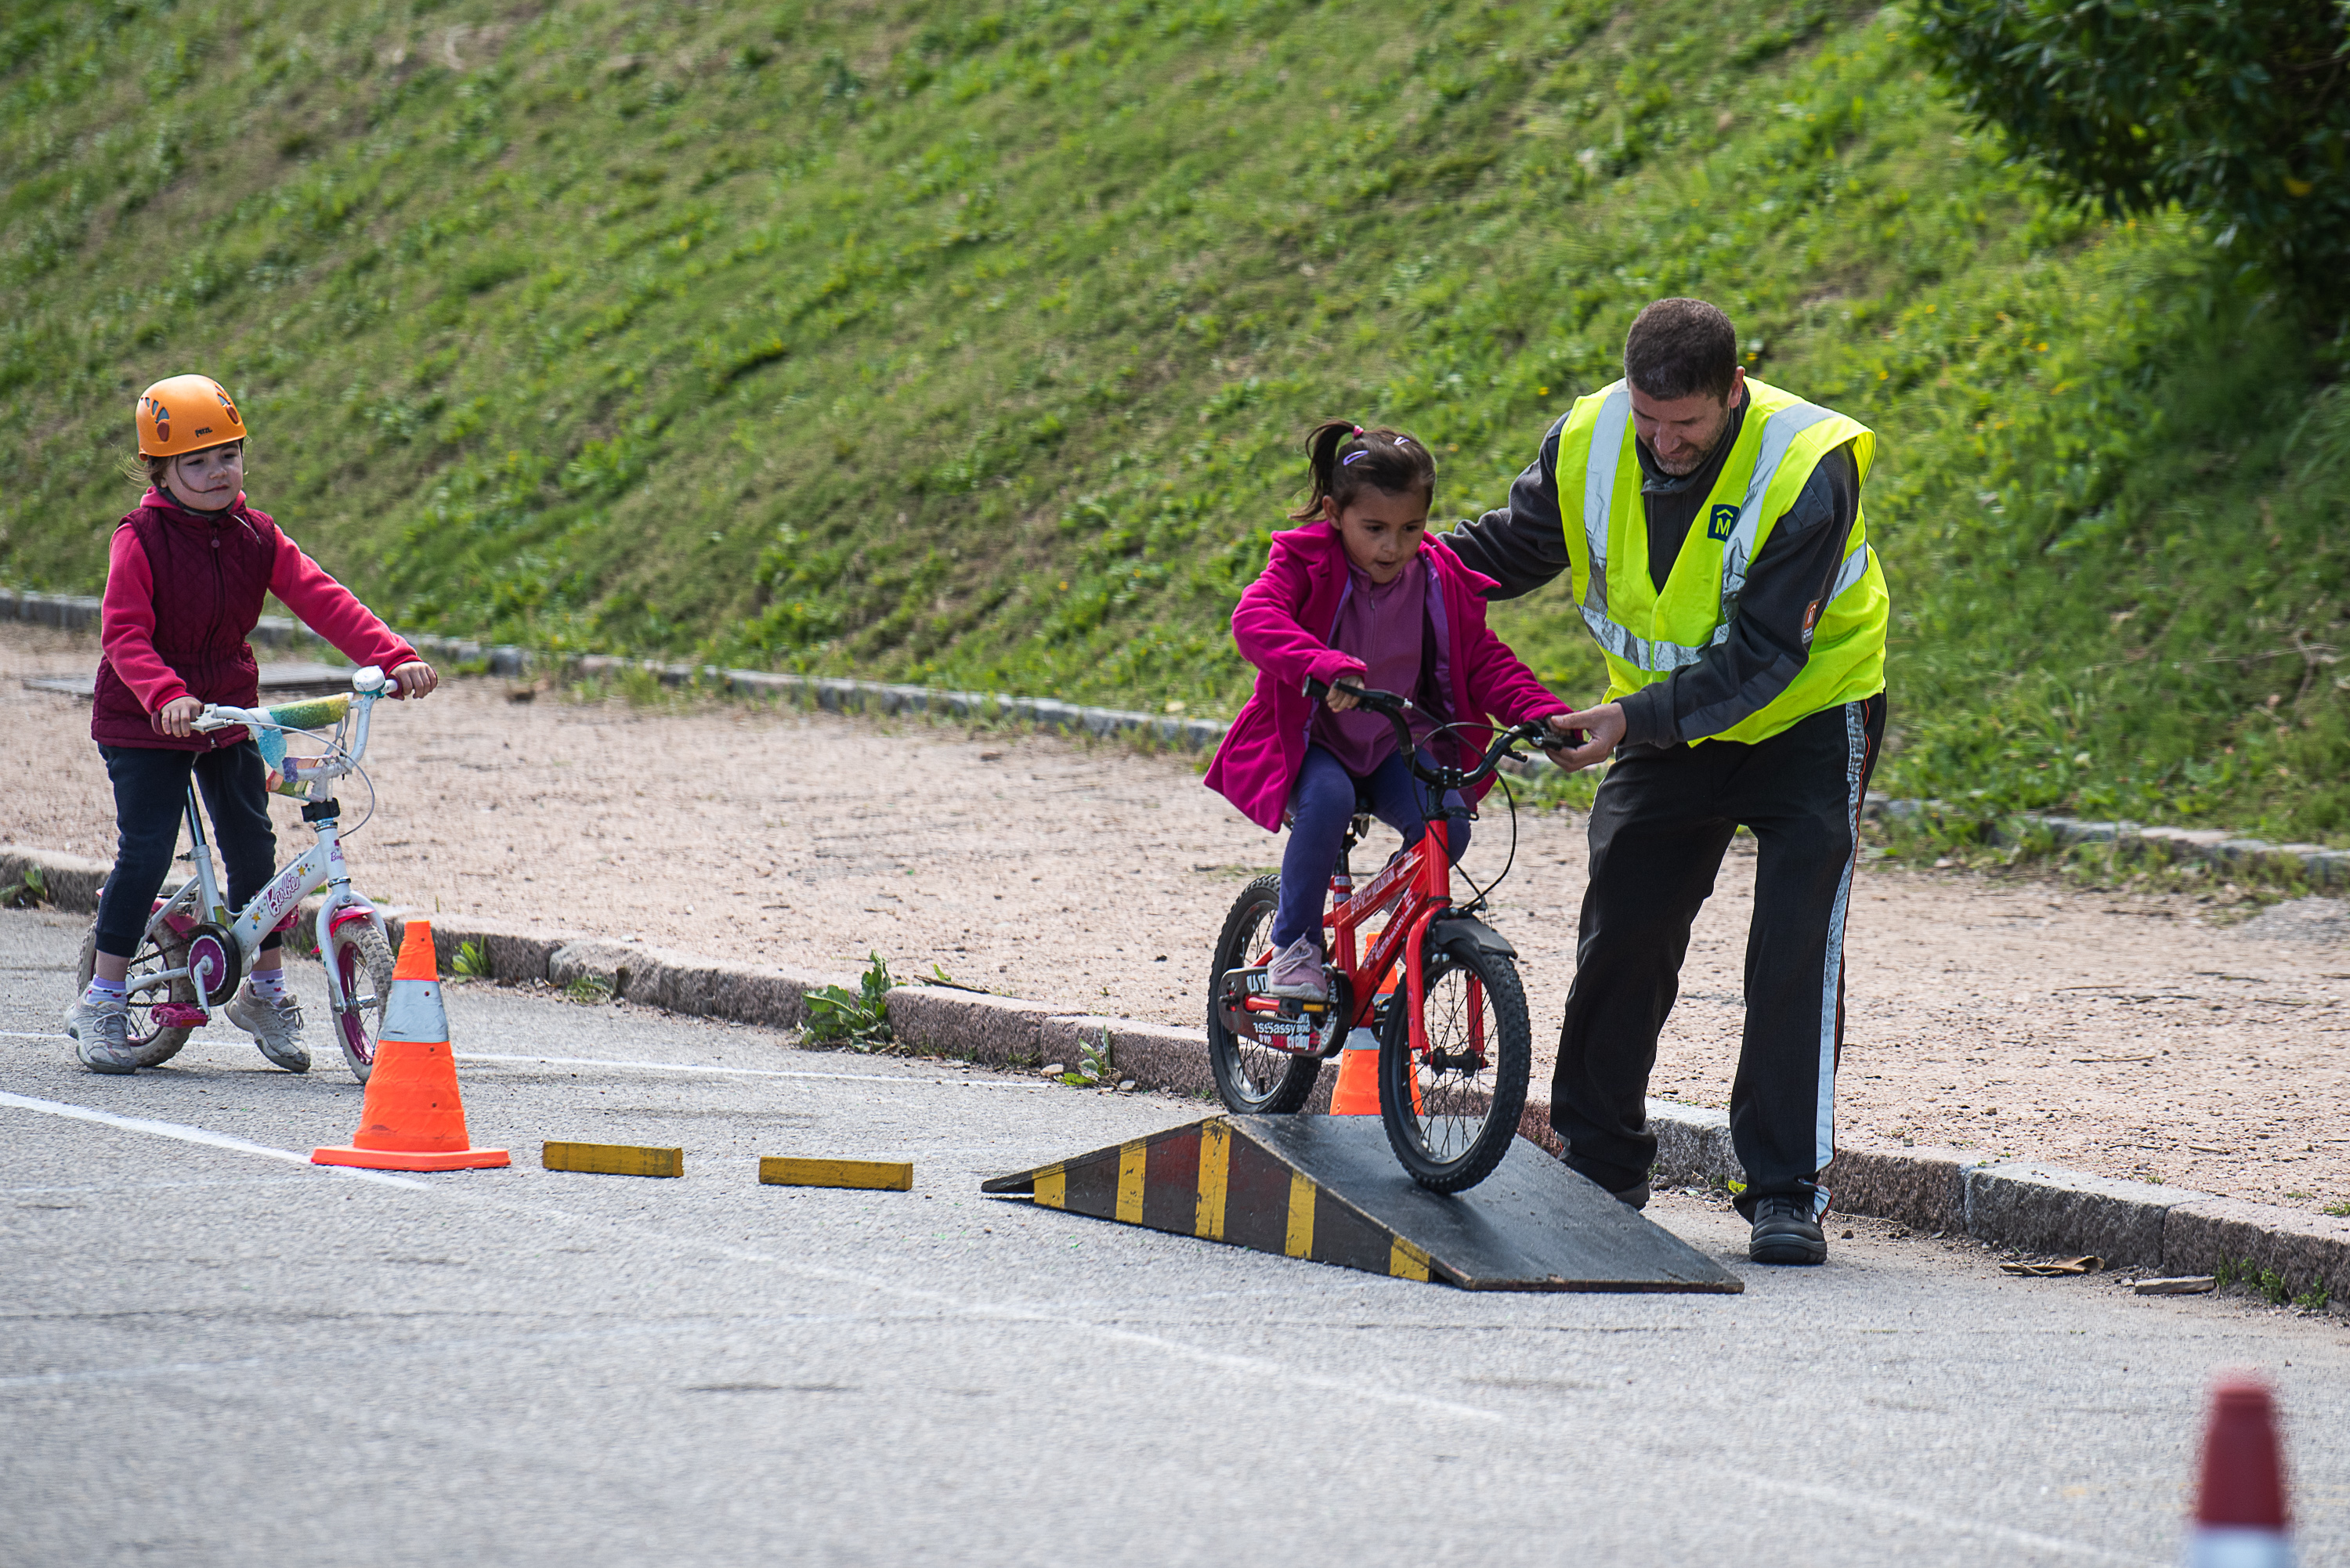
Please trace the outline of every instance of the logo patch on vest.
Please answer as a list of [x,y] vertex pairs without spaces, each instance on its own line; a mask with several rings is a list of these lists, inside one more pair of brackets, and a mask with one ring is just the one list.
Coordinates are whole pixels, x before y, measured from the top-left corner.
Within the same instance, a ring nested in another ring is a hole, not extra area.
[[1730,539],[1736,526],[1742,510],[1739,506],[1726,504],[1712,507],[1709,519],[1709,538],[1714,541],[1726,541]]

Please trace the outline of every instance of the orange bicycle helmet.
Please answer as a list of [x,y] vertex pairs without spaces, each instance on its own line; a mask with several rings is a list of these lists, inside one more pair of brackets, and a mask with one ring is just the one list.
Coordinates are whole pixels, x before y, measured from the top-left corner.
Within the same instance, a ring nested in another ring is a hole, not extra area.
[[248,432],[234,402],[219,383],[206,376],[190,374],[168,378],[152,384],[138,400],[135,417],[140,454],[149,457],[176,456],[244,439]]

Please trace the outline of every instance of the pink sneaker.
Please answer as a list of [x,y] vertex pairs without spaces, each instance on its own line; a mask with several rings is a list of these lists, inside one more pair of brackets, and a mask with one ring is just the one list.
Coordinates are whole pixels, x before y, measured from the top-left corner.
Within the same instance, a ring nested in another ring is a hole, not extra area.
[[1321,945],[1315,937],[1310,933],[1275,953],[1268,968],[1268,993],[1274,996],[1311,1001],[1324,1001],[1328,993]]

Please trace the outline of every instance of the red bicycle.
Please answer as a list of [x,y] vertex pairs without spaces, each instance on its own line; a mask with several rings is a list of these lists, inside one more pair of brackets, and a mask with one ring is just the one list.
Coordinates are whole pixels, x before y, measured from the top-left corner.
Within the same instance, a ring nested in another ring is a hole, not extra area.
[[[1332,879],[1326,929],[1327,1001],[1308,1002],[1269,995],[1270,934],[1281,888],[1278,874],[1259,877],[1241,892],[1217,941],[1211,975],[1208,1030],[1212,1071],[1223,1103],[1235,1113],[1286,1114],[1305,1106],[1325,1060],[1343,1049],[1351,1032],[1369,1028],[1378,1042],[1379,1110],[1390,1144],[1406,1170],[1425,1189],[1455,1193],[1482,1182],[1505,1154],[1524,1109],[1532,1038],[1513,946],[1477,916],[1500,877],[1463,904],[1453,898],[1451,824],[1470,815],[1468,806],[1443,805],[1430,814],[1425,833],[1357,889],[1349,864],[1351,850],[1370,829],[1367,813],[1354,817]],[[1561,744],[1545,723],[1525,722],[1502,732],[1473,768],[1430,767],[1416,755],[1405,719],[1412,705],[1399,694],[1364,689],[1357,701],[1388,718],[1415,774],[1440,802],[1487,779],[1521,743]],[[1318,702],[1327,688],[1314,680],[1307,689]]]

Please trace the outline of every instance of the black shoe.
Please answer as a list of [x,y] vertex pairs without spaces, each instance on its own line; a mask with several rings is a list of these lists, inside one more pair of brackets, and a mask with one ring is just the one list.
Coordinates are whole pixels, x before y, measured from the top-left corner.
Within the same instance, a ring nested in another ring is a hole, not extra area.
[[1808,1196],[1775,1195],[1759,1199],[1754,1211],[1749,1251],[1750,1260],[1760,1263],[1815,1265],[1825,1262],[1827,1252],[1825,1233],[1814,1216]]
[[1652,1197],[1650,1184],[1645,1180],[1623,1189],[1609,1194],[1633,1210],[1643,1210]]

